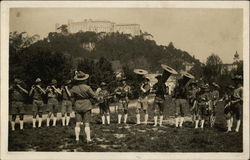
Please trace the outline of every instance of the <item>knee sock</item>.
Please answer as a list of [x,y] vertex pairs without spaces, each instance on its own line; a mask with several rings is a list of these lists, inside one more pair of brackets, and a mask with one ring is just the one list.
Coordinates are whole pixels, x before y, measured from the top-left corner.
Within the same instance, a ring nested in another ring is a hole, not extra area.
[[140,114],[136,114],[137,122],[137,124],[140,124]]
[[154,116],[154,126],[157,126],[157,122],[158,116]]
[[201,128],[205,127],[204,126],[204,124],[205,120],[201,120]]
[[87,141],[91,141],[90,134],[90,127],[85,127],[85,132]]
[[50,123],[50,118],[48,116],[47,121],[47,127],[49,127]]
[[65,126],[65,116],[63,116],[62,119],[62,126]]
[[23,120],[20,120],[20,130],[23,130],[23,124],[24,124]]
[[67,116],[66,119],[66,124],[68,127],[70,120],[70,116]]
[[110,124],[110,115],[107,115],[106,118],[107,120],[107,124]]
[[105,124],[105,116],[103,114],[101,118],[102,120],[102,124]]
[[118,124],[122,123],[121,122],[122,115],[120,114],[118,114]]
[[11,126],[13,132],[15,129],[15,121],[11,121]]
[[80,129],[80,127],[75,127],[75,131],[76,141],[79,141]]
[[197,129],[198,128],[199,120],[196,120],[195,123],[195,129]]
[[239,131],[241,120],[237,120],[237,125],[235,131],[238,132],[239,132]]
[[148,118],[148,114],[145,114],[145,124],[147,124]]
[[160,120],[159,125],[162,126],[163,118],[162,114],[160,117]]
[[175,120],[175,126],[178,127],[179,125],[179,117],[176,117]]
[[229,118],[227,121],[227,129],[228,127],[227,131],[231,131],[231,122]]
[[37,119],[33,118],[33,128],[36,128],[36,120]]
[[56,126],[57,117],[53,117],[53,126]]
[[232,129],[233,126],[233,117],[231,117],[230,120],[230,125]]
[[181,128],[184,121],[184,117],[180,117],[180,126]]
[[127,121],[127,116],[129,115],[125,114],[124,117],[124,121],[125,125]]
[[39,121],[38,126],[40,128],[42,123],[42,119],[43,118],[39,117]]

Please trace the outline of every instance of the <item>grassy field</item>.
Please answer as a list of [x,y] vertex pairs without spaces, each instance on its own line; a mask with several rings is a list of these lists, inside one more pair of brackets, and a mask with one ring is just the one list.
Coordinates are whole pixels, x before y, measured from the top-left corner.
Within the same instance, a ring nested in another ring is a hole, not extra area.
[[[44,120],[42,129],[32,129],[32,125],[30,122],[26,122],[24,131],[17,130],[13,132],[9,130],[9,151],[52,151],[59,152],[57,151],[74,152],[107,152],[242,152],[242,130],[238,133],[233,132],[231,133],[226,133],[225,120],[223,114],[223,103],[220,103],[217,108],[217,120],[214,128],[209,128],[207,125],[204,130],[196,129],[198,130],[193,129],[193,124],[187,119],[182,129],[174,129],[173,119],[171,116],[173,113],[173,105],[168,103],[169,104],[166,108],[164,114],[164,123],[163,127],[153,127],[152,120],[153,122],[153,115],[150,111],[149,118],[150,124],[146,125],[135,125],[136,118],[135,117],[135,111],[134,107],[130,107],[129,112],[128,125],[123,124],[119,125],[117,124],[117,113],[113,112],[111,115],[111,125],[101,125],[100,117],[97,113],[93,113],[91,127],[91,131],[93,142],[92,144],[86,144],[85,140],[85,136],[83,132],[83,126],[81,129],[80,145],[75,143],[74,129],[74,118],[72,118],[71,123],[69,127],[62,127],[60,121],[56,127],[46,128]],[[144,116],[141,116],[143,121]]]

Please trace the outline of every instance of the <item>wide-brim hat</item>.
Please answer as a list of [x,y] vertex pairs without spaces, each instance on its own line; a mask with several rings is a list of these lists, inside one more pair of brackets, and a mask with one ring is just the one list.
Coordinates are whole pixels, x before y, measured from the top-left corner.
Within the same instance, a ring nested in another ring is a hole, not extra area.
[[232,85],[228,85],[230,86],[227,86],[227,88],[232,90],[236,88]]
[[102,86],[106,86],[107,84],[105,82],[101,82],[100,86],[101,85]]
[[187,77],[191,79],[194,79],[195,77],[189,73],[184,71],[179,73],[184,77]]
[[66,85],[71,84],[72,81],[71,80],[67,80],[63,83]]
[[145,75],[148,74],[148,71],[141,69],[134,69],[134,73],[141,75]]
[[81,71],[76,72],[76,75],[74,76],[74,80],[78,81],[82,81],[88,79],[89,78],[89,74],[84,73]]
[[193,85],[198,86],[198,81],[192,81],[188,84],[191,86]]
[[52,80],[50,84],[53,85],[57,84],[57,80],[53,79]]
[[172,74],[177,74],[179,73],[172,68],[164,64],[161,64],[161,67],[166,71],[171,73]]
[[39,79],[38,77],[35,81],[35,83],[40,83],[41,81],[40,77]]
[[220,87],[217,83],[213,82],[212,85],[213,86],[217,88],[221,88]]
[[231,79],[234,80],[243,80],[243,79],[242,75],[236,75]]
[[209,91],[209,85],[207,84],[205,84],[200,87],[203,91]]
[[16,78],[14,79],[14,83],[19,84],[23,83],[22,82],[20,79]]

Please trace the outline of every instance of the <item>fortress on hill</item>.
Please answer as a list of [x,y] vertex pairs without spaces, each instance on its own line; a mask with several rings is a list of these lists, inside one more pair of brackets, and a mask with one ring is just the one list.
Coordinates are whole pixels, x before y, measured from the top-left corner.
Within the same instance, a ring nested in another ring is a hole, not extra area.
[[[68,25],[68,31],[71,33],[75,33],[81,31],[83,32],[90,31],[98,33],[102,32],[109,33],[113,32],[117,32],[125,34],[130,34],[131,36],[135,36],[140,35],[141,30],[139,24],[117,24],[113,22],[105,20],[99,20],[85,19],[82,21],[74,21],[70,19],[68,22],[67,27]],[[59,26],[59,24],[56,24],[56,30]]]

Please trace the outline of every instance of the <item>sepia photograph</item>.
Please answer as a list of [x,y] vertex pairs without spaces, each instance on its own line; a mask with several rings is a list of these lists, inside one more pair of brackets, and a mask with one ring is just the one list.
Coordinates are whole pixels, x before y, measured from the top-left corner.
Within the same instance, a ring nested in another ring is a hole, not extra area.
[[[28,159],[52,158],[48,154],[69,153],[63,158],[72,159],[73,152],[90,155],[89,159],[103,159],[107,156],[111,159],[198,159],[249,159],[249,20],[249,2],[206,2],[209,6],[205,8],[203,2],[141,2],[52,2],[42,2],[42,7],[37,3],[15,3],[9,2],[1,3],[1,22],[7,22],[1,24],[1,79],[1,158],[6,159],[20,159],[24,156]],[[202,156],[205,152],[210,158]],[[193,155],[184,156],[189,153]]]

